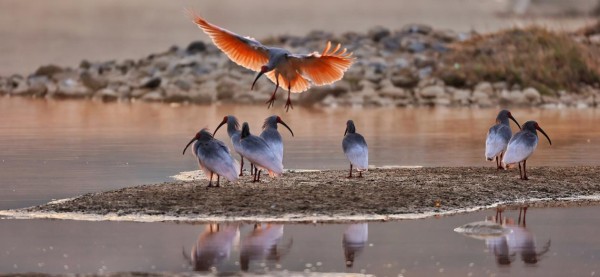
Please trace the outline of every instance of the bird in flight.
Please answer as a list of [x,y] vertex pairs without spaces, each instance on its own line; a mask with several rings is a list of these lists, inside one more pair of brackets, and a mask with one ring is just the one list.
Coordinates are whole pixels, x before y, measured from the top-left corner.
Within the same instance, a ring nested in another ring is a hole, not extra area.
[[252,85],[251,90],[259,78],[264,74],[276,85],[274,92],[267,102],[269,108],[274,104],[278,87],[288,90],[288,97],[285,105],[286,111],[293,107],[290,98],[290,93],[301,93],[311,88],[311,83],[318,86],[331,84],[341,79],[346,71],[353,64],[354,60],[352,53],[348,53],[346,48],[342,49],[340,44],[334,47],[328,41],[323,53],[314,52],[310,54],[294,54],[283,48],[265,46],[253,38],[244,37],[210,23],[193,11],[187,10],[194,23],[208,35],[216,46],[222,51],[234,62],[248,69],[259,72]]

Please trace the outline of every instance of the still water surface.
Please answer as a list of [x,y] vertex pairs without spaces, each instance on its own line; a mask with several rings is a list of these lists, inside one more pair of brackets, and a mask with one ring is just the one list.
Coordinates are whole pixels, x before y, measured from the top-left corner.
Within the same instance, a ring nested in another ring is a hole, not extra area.
[[[0,101],[0,209],[25,207],[86,193],[142,184],[167,181],[176,173],[197,169],[197,164],[191,155],[182,156],[181,151],[190,138],[201,128],[208,127],[213,131],[225,115],[235,114],[241,122],[248,121],[254,134],[258,134],[264,118],[276,112],[294,130],[295,138],[282,128],[285,145],[284,167],[298,169],[342,169],[348,166],[341,149],[341,144],[346,120],[352,119],[369,144],[370,164],[377,166],[392,165],[453,166],[493,166],[483,159],[486,131],[494,122],[497,109],[310,109],[299,107],[286,114],[281,106],[268,110],[263,106],[216,105],[212,106],[171,106],[164,104],[132,103],[104,103],[89,101],[50,101],[2,97]],[[552,147],[542,137],[537,151],[530,161],[529,166],[600,165],[600,111],[594,109],[578,110],[557,110],[519,109],[512,112],[520,123],[535,118],[553,140]],[[229,144],[225,129],[216,136]]]
[[94,273],[128,271],[181,272],[215,270],[220,273],[247,271],[256,273],[273,272],[349,272],[374,274],[378,276],[590,276],[600,274],[600,238],[597,234],[597,207],[528,209],[526,225],[517,224],[518,210],[504,211],[504,218],[516,224],[507,225],[511,232],[505,236],[481,240],[455,233],[453,229],[464,224],[482,220],[495,214],[494,210],[445,217],[382,223],[335,224],[313,225],[289,224],[283,225],[223,224],[210,226],[202,225],[167,223],[93,222],[61,220],[22,220],[0,219],[0,272]]

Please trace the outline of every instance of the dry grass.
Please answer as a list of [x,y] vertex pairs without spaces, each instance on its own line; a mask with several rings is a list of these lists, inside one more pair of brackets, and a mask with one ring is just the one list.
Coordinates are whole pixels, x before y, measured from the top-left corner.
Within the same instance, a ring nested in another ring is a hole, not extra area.
[[453,45],[453,50],[443,57],[443,65],[436,71],[436,75],[444,80],[447,84],[458,86],[472,86],[484,80],[492,82],[505,81],[511,85],[517,84],[523,87],[534,87],[544,94],[552,94],[560,90],[578,91],[582,84],[593,85],[600,83],[600,69],[599,50],[586,44],[579,43],[566,33],[557,33],[537,26],[524,29],[512,29],[475,37],[467,41]]

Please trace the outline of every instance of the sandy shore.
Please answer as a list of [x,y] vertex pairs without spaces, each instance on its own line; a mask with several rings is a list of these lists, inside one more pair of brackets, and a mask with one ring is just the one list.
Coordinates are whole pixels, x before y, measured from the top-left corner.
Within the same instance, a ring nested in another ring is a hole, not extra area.
[[[224,182],[220,188],[206,188],[206,180],[180,181],[126,188],[112,191],[88,194],[75,198],[15,211],[2,211],[1,215],[10,216],[36,214],[32,217],[77,218],[91,220],[97,215],[97,220],[133,220],[137,217],[146,216],[155,217],[152,221],[169,220],[190,220],[207,221],[220,219],[294,221],[379,220],[423,217],[423,215],[445,214],[501,204],[508,204],[533,199],[542,200],[531,205],[542,206],[565,206],[595,203],[600,191],[600,167],[533,167],[529,169],[530,181],[520,181],[516,170],[498,172],[493,168],[452,167],[448,168],[434,168],[406,169],[374,169],[365,174],[363,178],[347,179],[345,171],[289,172],[283,178],[271,179],[266,176],[258,183],[251,183],[250,176],[245,176],[235,183]],[[570,202],[579,197],[584,197],[585,201]]]

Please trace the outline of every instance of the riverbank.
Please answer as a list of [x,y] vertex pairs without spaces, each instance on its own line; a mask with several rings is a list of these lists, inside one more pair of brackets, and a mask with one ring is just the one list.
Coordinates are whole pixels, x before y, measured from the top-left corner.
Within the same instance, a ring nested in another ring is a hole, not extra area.
[[[401,168],[373,169],[364,174],[363,178],[345,179],[347,171],[337,170],[298,172],[287,172],[283,178],[271,179],[265,176],[260,183],[252,183],[249,176],[242,177],[237,183],[223,182],[220,188],[205,188],[207,180],[179,181],[125,188],[111,191],[88,194],[66,200],[14,211],[1,211],[0,215],[18,217],[44,217],[69,219],[146,221],[176,220],[191,221],[257,221],[316,222],[418,218],[435,215],[469,211],[496,205],[522,202],[529,199],[538,199],[531,204],[541,207],[596,204],[597,196],[600,192],[600,185],[597,181],[600,167],[533,167],[528,170],[530,181],[519,181],[516,170],[497,172],[494,168],[458,167],[440,168]],[[582,201],[574,202],[579,197]]]
[[[488,34],[437,29],[421,24],[410,24],[397,29],[375,27],[364,33],[349,32],[338,35],[321,31],[313,31],[304,36],[282,35],[261,39],[264,44],[282,47],[296,53],[309,53],[323,50],[327,41],[339,42],[355,55],[357,60],[340,81],[330,86],[315,87],[304,93],[293,95],[294,103],[307,106],[396,107],[443,106],[495,107],[500,106],[558,108],[567,107],[588,108],[599,107],[600,98],[600,24],[572,32],[552,31],[537,27],[504,30]],[[207,104],[224,103],[247,104],[265,104],[275,86],[267,80],[259,81],[254,91],[249,91],[255,73],[234,64],[211,43],[196,41],[186,47],[174,46],[163,52],[151,54],[142,59],[98,62],[84,60],[75,68],[46,64],[27,76],[16,75],[0,77],[0,95],[60,99],[70,98],[109,101],[136,101]],[[284,101],[286,97],[279,97],[279,101]]]

